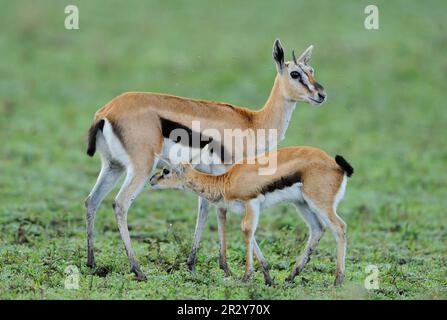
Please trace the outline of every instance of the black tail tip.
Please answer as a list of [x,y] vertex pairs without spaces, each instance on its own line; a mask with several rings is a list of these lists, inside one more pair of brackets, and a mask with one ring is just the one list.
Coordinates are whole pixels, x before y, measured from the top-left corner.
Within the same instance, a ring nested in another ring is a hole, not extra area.
[[95,154],[96,150],[96,137],[98,130],[103,130],[104,125],[105,121],[103,119],[92,125],[89,130],[88,137],[88,145],[86,153],[91,157]]
[[345,171],[348,177],[351,177],[354,172],[354,170],[352,166],[340,155],[336,155],[335,158],[336,163]]

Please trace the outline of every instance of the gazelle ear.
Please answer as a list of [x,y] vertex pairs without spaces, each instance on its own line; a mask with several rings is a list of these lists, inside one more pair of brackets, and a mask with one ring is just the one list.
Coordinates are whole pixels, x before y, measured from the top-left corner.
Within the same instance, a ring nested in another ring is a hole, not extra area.
[[308,64],[312,55],[313,47],[313,45],[310,45],[301,55],[298,60],[300,62],[305,63],[303,64]]
[[161,161],[164,167],[165,166],[166,166],[170,168],[172,167],[172,164],[164,158],[162,156],[158,156],[160,162]]
[[185,164],[181,163],[179,163],[175,165],[171,165],[170,168],[172,168],[172,170],[179,174],[180,174],[184,173],[185,169]]
[[285,66],[284,61],[284,51],[281,43],[279,39],[276,39],[273,45],[273,53],[272,51],[273,59],[275,60],[278,73],[280,73],[280,75],[283,71]]

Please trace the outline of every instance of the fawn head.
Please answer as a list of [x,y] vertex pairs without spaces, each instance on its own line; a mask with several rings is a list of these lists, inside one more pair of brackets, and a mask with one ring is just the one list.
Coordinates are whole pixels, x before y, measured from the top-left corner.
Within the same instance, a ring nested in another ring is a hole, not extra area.
[[183,167],[179,166],[180,167],[173,167],[167,166],[158,172],[157,172],[150,178],[149,183],[154,189],[184,189],[183,185],[182,176],[184,173],[184,171],[181,171]]

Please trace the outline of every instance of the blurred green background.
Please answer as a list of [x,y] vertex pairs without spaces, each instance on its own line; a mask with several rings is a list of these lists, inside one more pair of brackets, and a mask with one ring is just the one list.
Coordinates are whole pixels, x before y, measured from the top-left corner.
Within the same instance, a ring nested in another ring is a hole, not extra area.
[[[369,1],[75,1],[0,1],[0,299],[88,298],[98,299],[145,298],[164,299],[187,298],[281,299],[334,298],[384,299],[447,298],[447,212],[447,168],[445,95],[447,74],[446,1],[374,1],[380,11],[380,30],[370,32],[364,28],[364,9]],[[271,54],[273,39],[280,37],[290,60],[291,49],[300,52],[312,43],[315,47],[312,63],[317,78],[328,92],[328,102],[319,109],[298,103],[283,145],[314,145],[332,154],[343,154],[357,169],[338,212],[348,224],[348,247],[346,280],[343,288],[332,287],[335,264],[335,242],[328,231],[313,258],[292,286],[282,283],[305,244],[308,230],[290,205],[267,210],[261,217],[257,238],[271,266],[276,286],[265,287],[260,271],[250,283],[242,284],[244,248],[238,215],[229,215],[229,258],[234,277],[225,279],[218,267],[218,243],[215,216],[211,211],[203,238],[196,275],[188,273],[185,263],[195,223],[196,197],[181,191],[144,191],[128,212],[134,248],[149,281],[139,284],[131,274],[111,207],[114,191],[98,211],[96,227],[97,262],[101,267],[102,275],[94,275],[86,266],[85,230],[83,201],[93,185],[99,169],[99,159],[85,156],[86,134],[95,111],[114,97],[126,91],[158,91],[187,97],[225,101],[257,109],[262,106],[270,91],[276,73]],[[80,13],[80,30],[66,30],[64,8],[69,4],[78,5]],[[71,291],[64,288],[65,268],[71,264],[80,269],[80,289]],[[371,264],[379,268],[379,290],[364,289],[365,267]]]

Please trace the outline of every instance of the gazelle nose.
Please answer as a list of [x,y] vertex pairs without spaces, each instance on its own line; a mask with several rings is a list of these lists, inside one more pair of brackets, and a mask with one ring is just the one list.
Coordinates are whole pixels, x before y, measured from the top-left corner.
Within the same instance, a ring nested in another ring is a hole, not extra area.
[[326,95],[323,93],[318,93],[318,96],[321,101],[324,101],[326,99]]

